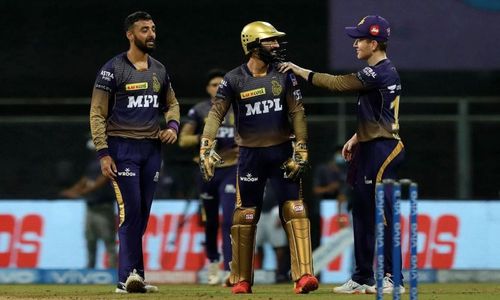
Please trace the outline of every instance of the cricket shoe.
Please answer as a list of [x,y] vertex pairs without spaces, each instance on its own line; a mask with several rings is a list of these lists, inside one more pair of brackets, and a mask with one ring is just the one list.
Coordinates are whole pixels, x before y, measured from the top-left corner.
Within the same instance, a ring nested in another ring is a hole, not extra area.
[[365,294],[367,289],[373,287],[365,284],[359,284],[351,279],[347,281],[347,282],[340,286],[333,288],[333,292],[339,294]]
[[219,266],[219,262],[217,261],[214,262],[211,262],[209,263],[207,268],[208,274],[208,284],[211,285],[218,285],[221,279]]
[[317,278],[312,275],[308,274],[305,274],[298,280],[294,283],[294,292],[297,294],[306,294],[317,289],[318,289],[319,284]]
[[[394,290],[394,283],[390,275],[386,275],[383,279],[383,286],[382,293],[385,294],[392,294]],[[376,294],[377,290],[376,285],[375,285],[366,289],[366,293],[369,294]],[[399,287],[399,291],[400,295],[405,293],[405,289],[404,287],[400,285]]]
[[125,284],[121,282],[120,281],[117,285],[116,290],[115,288],[115,293],[121,294],[125,294],[129,292],[126,291]]
[[233,285],[230,280],[230,272],[228,272],[226,271],[224,276],[222,277],[224,278],[222,284],[223,287],[232,287]]
[[247,281],[239,281],[233,285],[232,290],[231,290],[233,294],[251,294],[252,292],[250,283]]
[[[115,293],[121,294],[125,294],[128,293],[125,286],[125,283],[119,282],[115,290]],[[155,293],[159,291],[158,287],[153,285],[148,284],[146,283],[144,288],[146,289],[146,293]]]

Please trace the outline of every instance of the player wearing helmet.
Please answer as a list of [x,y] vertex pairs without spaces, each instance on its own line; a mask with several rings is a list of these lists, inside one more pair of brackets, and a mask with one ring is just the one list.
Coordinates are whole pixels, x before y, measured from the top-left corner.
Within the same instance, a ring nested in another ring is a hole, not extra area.
[[[241,33],[242,46],[248,62],[228,72],[221,83],[205,124],[200,150],[200,168],[205,180],[210,180],[214,173],[214,167],[222,161],[214,149],[216,133],[228,109],[232,105],[235,117],[236,134],[235,139],[239,147],[239,159],[237,169],[236,203],[231,230],[232,244],[232,255],[230,280],[233,285],[232,293],[250,293],[253,282],[253,262],[256,230],[262,205],[264,187],[268,178],[274,190],[278,191],[280,216],[284,228],[287,233],[291,252],[291,271],[295,293],[306,293],[318,289],[318,280],[313,276],[310,234],[310,225],[306,206],[301,195],[301,175],[308,161],[306,123],[301,92],[294,74],[290,72],[285,74],[279,72],[274,64],[283,58],[283,43],[279,43],[284,34],[267,22],[257,21],[245,26]],[[291,142],[291,136],[295,136],[295,142]]]

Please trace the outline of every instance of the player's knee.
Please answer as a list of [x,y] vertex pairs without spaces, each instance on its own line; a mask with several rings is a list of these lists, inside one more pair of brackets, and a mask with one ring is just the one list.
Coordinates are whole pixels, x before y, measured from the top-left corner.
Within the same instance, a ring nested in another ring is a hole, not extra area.
[[238,207],[234,209],[233,218],[233,225],[256,225],[258,221],[258,218],[257,211],[256,207]]
[[289,200],[284,202],[282,209],[283,219],[285,223],[294,219],[301,219],[308,218],[307,209],[305,203],[301,200]]

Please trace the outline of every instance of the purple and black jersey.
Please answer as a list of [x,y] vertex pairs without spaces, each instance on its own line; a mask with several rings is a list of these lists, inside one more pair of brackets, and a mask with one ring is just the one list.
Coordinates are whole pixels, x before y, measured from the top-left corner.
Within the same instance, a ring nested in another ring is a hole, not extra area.
[[148,58],[148,70],[137,70],[127,57],[127,53],[122,53],[113,58],[105,64],[99,72],[95,82],[95,88],[110,93],[110,100],[106,128],[108,136],[117,136],[135,138],[157,138],[160,129],[159,122],[159,116],[167,109],[165,100],[168,93],[173,93],[171,87],[170,80],[165,68],[161,63],[150,56]]
[[401,85],[400,78],[396,69],[389,59],[384,59],[374,66],[366,67],[356,74],[357,78],[362,82],[364,89],[359,92],[358,103],[358,127],[357,132],[358,140],[362,142],[372,140],[381,137],[400,140],[399,133],[399,124],[398,115],[401,90]]
[[[235,130],[234,126],[235,122],[234,113],[229,110],[217,131],[216,139],[217,141],[217,152],[224,152],[226,149],[233,148],[236,146],[234,139],[235,134]],[[195,134],[201,135],[205,122],[211,107],[211,101],[207,100],[197,104],[189,110],[187,123],[192,123],[195,127]]]
[[290,122],[289,115],[303,109],[301,92],[298,87],[298,83],[293,73],[281,74],[271,64],[266,75],[262,77],[253,77],[246,64],[244,64],[227,73],[220,85],[216,97],[232,103],[237,131],[236,139],[237,145],[248,147],[266,147],[280,144],[289,140],[292,133],[292,127]]

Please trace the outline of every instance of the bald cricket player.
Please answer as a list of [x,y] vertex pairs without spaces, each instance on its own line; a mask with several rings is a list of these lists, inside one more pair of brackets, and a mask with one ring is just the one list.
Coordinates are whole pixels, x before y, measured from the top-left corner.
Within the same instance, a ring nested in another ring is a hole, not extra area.
[[[158,291],[157,287],[144,283],[142,237],[146,229],[153,198],[159,179],[161,160],[161,142],[171,144],[176,141],[179,124],[179,105],[164,65],[149,55],[155,50],[156,26],[148,13],[138,11],[125,18],[124,28],[129,44],[128,51],[115,56],[102,67],[97,76],[93,90],[90,114],[90,123],[92,136],[100,161],[102,173],[112,181],[117,200],[119,213],[119,253],[117,293],[141,293]],[[166,121],[166,129],[160,129],[160,118],[163,114]]]
[[[375,185],[385,179],[396,179],[398,169],[404,157],[404,147],[399,134],[399,121],[398,117],[401,88],[400,78],[394,65],[387,57],[386,51],[390,33],[389,22],[381,16],[371,15],[365,17],[354,27],[345,27],[346,33],[354,39],[354,47],[358,59],[367,61],[368,66],[353,74],[335,76],[322,73],[316,73],[289,62],[280,65],[280,71],[285,72],[291,71],[316,86],[335,91],[358,91],[358,118],[357,131],[345,144],[342,151],[344,157],[355,169],[353,186],[358,200],[352,208],[354,233],[355,271],[350,280],[341,286],[334,288],[334,293],[376,293],[373,267],[375,243]],[[383,293],[392,293],[394,288],[392,277],[392,247],[384,247],[384,268]],[[390,191],[385,191],[385,232],[384,236],[386,245],[392,245],[392,202],[390,198]],[[404,286],[399,286],[400,294],[405,292]]]
[[[215,165],[220,164],[220,158],[214,149],[215,140],[218,129],[231,104],[234,110],[236,131],[235,139],[239,147],[239,158],[237,168],[236,207],[233,214],[233,224],[231,228],[232,254],[230,281],[233,293],[252,293],[253,277],[253,262],[256,230],[262,205],[264,189],[267,179],[278,193],[281,220],[289,240],[291,255],[291,271],[295,293],[306,293],[318,289],[318,280],[313,276],[309,219],[306,206],[302,198],[301,189],[301,175],[308,161],[306,121],[301,92],[294,74],[290,72],[285,74],[279,73],[275,65],[282,57],[283,49],[278,42],[285,34],[266,22],[256,21],[246,25],[241,32],[242,47],[248,62],[228,72],[221,83],[205,124],[200,147],[200,168],[205,179],[210,180],[214,174]],[[296,140],[293,144],[290,138],[293,133]]]

